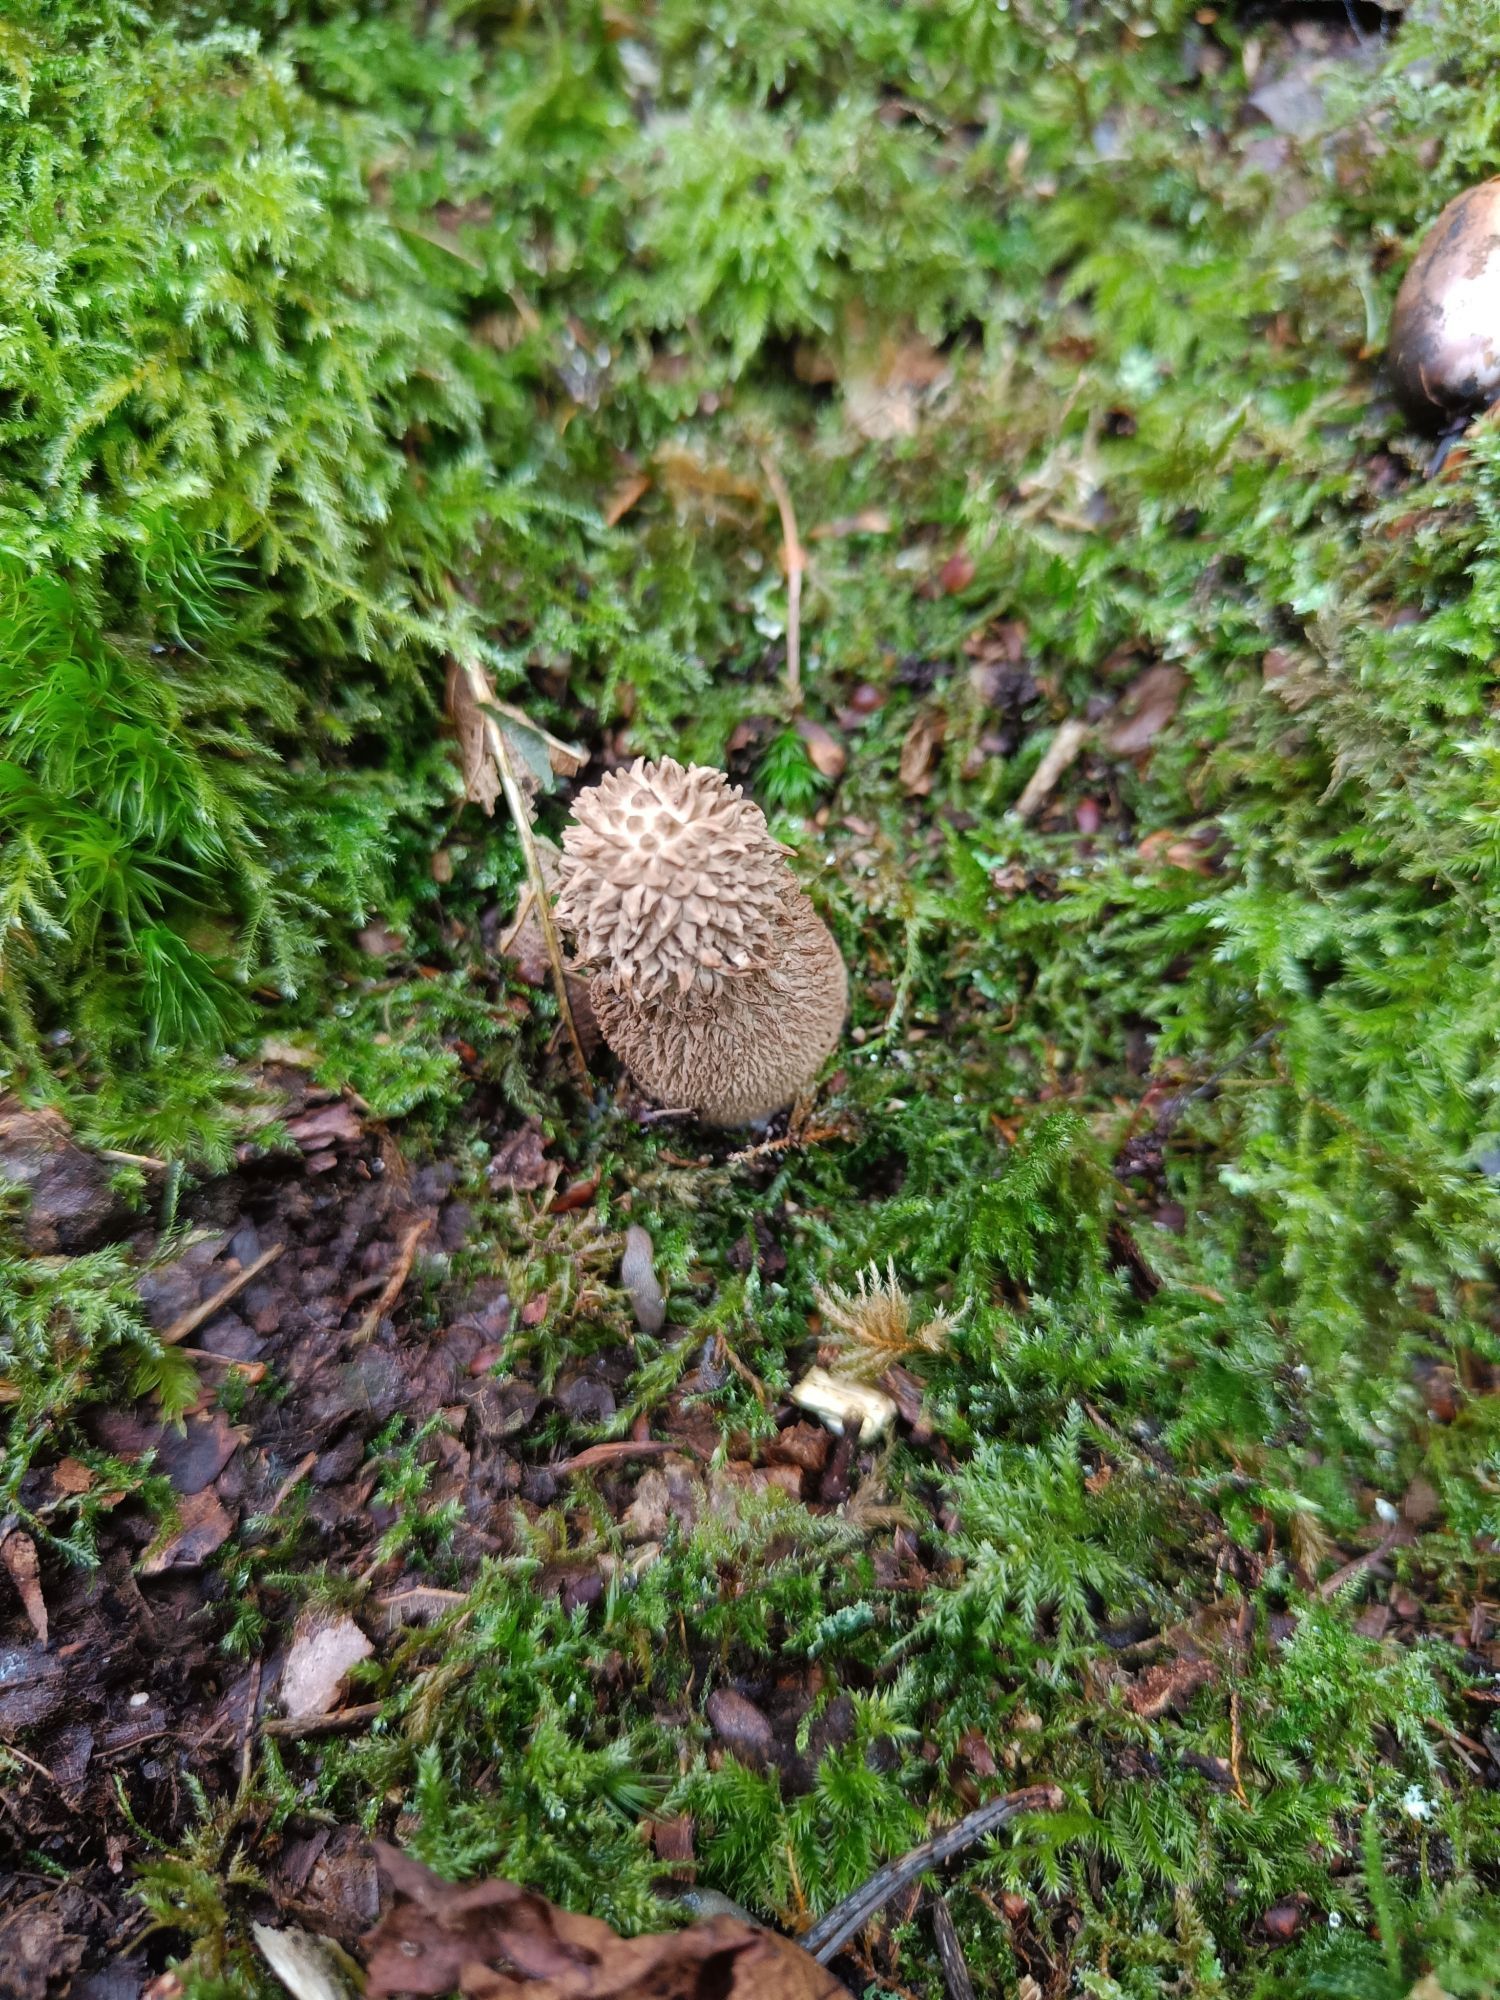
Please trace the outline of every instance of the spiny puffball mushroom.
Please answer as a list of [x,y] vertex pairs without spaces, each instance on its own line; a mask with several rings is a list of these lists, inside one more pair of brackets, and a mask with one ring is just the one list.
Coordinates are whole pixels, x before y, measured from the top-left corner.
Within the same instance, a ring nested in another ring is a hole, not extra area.
[[666,1105],[691,1109],[709,1124],[730,1125],[756,1120],[788,1104],[809,1084],[841,1036],[847,1005],[847,975],[835,941],[798,886],[761,812],[718,770],[665,759],[611,773],[575,800],[575,824],[565,831],[556,914],[590,973],[590,997],[604,1036],[643,1088]]
[[1445,207],[1421,245],[1399,291],[1392,322],[1387,358],[1400,401],[1414,421],[1429,423],[1483,409],[1500,396],[1500,181],[1498,177],[1468,189]]

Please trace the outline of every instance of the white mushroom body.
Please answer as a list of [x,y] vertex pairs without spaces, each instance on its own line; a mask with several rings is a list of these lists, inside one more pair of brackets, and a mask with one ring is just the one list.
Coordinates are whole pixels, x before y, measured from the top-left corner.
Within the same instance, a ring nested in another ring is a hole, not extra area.
[[770,1114],[806,1089],[841,1036],[847,1005],[847,974],[834,940],[798,886],[759,809],[717,770],[663,760],[612,773],[574,802],[575,824],[564,833],[557,918],[575,939],[579,961],[590,973],[590,997],[604,1036],[646,1091],[664,1103],[692,1109],[709,1123],[739,1124]]
[[1424,240],[1402,284],[1394,310],[1388,349],[1389,365],[1401,403],[1415,420],[1428,423],[1482,409],[1500,397],[1500,178],[1470,188],[1446,206]]

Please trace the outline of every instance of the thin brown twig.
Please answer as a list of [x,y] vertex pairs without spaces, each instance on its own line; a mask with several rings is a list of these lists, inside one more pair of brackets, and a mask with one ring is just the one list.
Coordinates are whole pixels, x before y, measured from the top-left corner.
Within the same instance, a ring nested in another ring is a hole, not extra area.
[[946,1899],[940,1894],[935,1894],[930,1901],[931,1922],[943,1974],[950,2000],[975,2000],[973,1985]]
[[382,1713],[382,1703],[374,1701],[318,1715],[295,1717],[270,1717],[261,1722],[262,1734],[278,1738],[298,1738],[309,1735],[339,1732],[358,1727],[377,1718]]
[[1340,1566],[1318,1585],[1318,1594],[1325,1602],[1333,1599],[1346,1585],[1382,1559],[1397,1545],[1402,1533],[1402,1524],[1398,1523],[1387,1532],[1375,1547]]
[[801,610],[802,578],[808,560],[800,538],[791,495],[777,466],[768,454],[762,453],[761,463],[779,513],[783,537],[783,565],[787,576],[788,596],[786,639],[787,664],[786,668],[787,688],[795,707],[800,709],[802,702],[801,671]]
[[55,1787],[60,1783],[52,1772],[43,1764],[13,1744],[6,1743],[0,1746],[0,1756],[10,1756],[42,1777]]
[[242,1803],[248,1794],[251,1778],[255,1732],[264,1663],[263,1657],[258,1657],[252,1667],[248,1697],[241,1741],[240,1768],[236,1804]]
[[286,1246],[280,1242],[264,1251],[232,1278],[214,1295],[181,1315],[158,1336],[161,1344],[179,1344],[211,1319],[261,1273],[282,1255]]
[[1026,1812],[1061,1809],[1064,1795],[1059,1787],[1044,1783],[991,1800],[961,1820],[876,1871],[864,1885],[836,1905],[800,1939],[803,1948],[824,1965],[906,1885]]
[[263,1518],[268,1520],[274,1517],[294,1489],[316,1464],[317,1454],[310,1450],[282,1481]]
[[553,1464],[545,1469],[556,1475],[579,1472],[603,1465],[672,1453],[684,1453],[702,1457],[701,1451],[688,1441],[674,1442],[670,1440],[645,1439],[641,1440],[624,1439],[603,1442],[586,1448],[569,1459]]
[[739,1355],[721,1331],[716,1337],[718,1349],[731,1368],[751,1390],[763,1407],[769,1407],[770,1398],[765,1384]]
[[551,973],[553,989],[580,1084],[587,1089],[592,1081],[568,996],[567,980],[548,890],[532,825],[530,809],[515,773],[504,733],[494,709],[495,695],[479,662],[470,660],[460,665],[470,694],[482,718],[504,795],[521,844]]
[[431,1217],[419,1217],[407,1230],[400,1244],[395,1261],[380,1293],[361,1321],[351,1339],[351,1345],[360,1346],[372,1337],[382,1317],[391,1310],[403,1290],[411,1272],[418,1244],[431,1228]]

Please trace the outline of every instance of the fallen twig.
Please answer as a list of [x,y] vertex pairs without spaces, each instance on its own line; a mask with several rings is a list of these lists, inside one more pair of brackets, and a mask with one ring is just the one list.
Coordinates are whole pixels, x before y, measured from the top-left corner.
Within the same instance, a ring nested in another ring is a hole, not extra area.
[[268,1521],[275,1516],[295,1488],[316,1464],[317,1453],[310,1451],[293,1468],[279,1486],[263,1518]]
[[824,1965],[906,1885],[1028,1811],[1059,1810],[1064,1800],[1060,1787],[1042,1784],[993,1799],[966,1817],[875,1872],[862,1887],[836,1905],[800,1940],[804,1949]]
[[431,1217],[419,1217],[408,1229],[400,1244],[395,1261],[380,1293],[361,1321],[351,1339],[351,1345],[361,1345],[372,1337],[382,1317],[391,1310],[402,1292],[412,1269],[418,1244],[431,1228]]
[[286,1246],[281,1242],[264,1251],[232,1278],[216,1294],[179,1316],[158,1337],[162,1344],[179,1344],[215,1315],[259,1275],[282,1255]]
[[184,1344],[181,1352],[200,1362],[216,1363],[241,1376],[247,1384],[256,1385],[265,1379],[268,1369],[264,1362],[243,1359],[227,1355],[219,1351]]
[[579,1472],[601,1465],[642,1457],[651,1457],[679,1451],[701,1457],[696,1447],[685,1441],[679,1443],[668,1440],[637,1440],[625,1439],[596,1444],[568,1459],[549,1466],[547,1470],[555,1474]]
[[765,1385],[758,1376],[738,1354],[721,1331],[716,1336],[716,1350],[749,1388],[763,1407],[769,1407],[771,1399]]
[[1318,1585],[1318,1595],[1325,1601],[1330,1601],[1347,1585],[1389,1554],[1403,1537],[1403,1524],[1397,1522],[1373,1548],[1343,1564]]
[[800,539],[791,496],[778,468],[768,454],[762,454],[761,463],[778,509],[783,535],[783,565],[787,576],[788,598],[786,637],[786,674],[788,691],[795,706],[800,708],[802,702],[800,640],[802,578],[806,563],[806,554]]
[[262,1734],[279,1738],[297,1738],[314,1734],[332,1733],[355,1728],[375,1719],[382,1713],[382,1704],[377,1701],[357,1705],[319,1715],[295,1717],[268,1717],[261,1722]]
[[975,2000],[974,1989],[946,1900],[940,1893],[931,1899],[930,1909],[933,1932],[946,1985],[950,2000]]
[[568,996],[566,972],[528,804],[514,768],[504,733],[498,720],[494,691],[480,663],[469,659],[455,664],[482,719],[488,744],[521,846],[549,965],[555,997],[580,1083],[588,1089],[591,1079]]
[[239,1782],[236,1797],[236,1808],[248,1797],[252,1772],[255,1732],[264,1664],[263,1657],[257,1657],[252,1669],[241,1741]]
[[1014,817],[1024,820],[1033,816],[1046,801],[1061,778],[1081,752],[1091,733],[1090,725],[1077,718],[1068,718],[1060,726],[1037,767],[1011,811]]

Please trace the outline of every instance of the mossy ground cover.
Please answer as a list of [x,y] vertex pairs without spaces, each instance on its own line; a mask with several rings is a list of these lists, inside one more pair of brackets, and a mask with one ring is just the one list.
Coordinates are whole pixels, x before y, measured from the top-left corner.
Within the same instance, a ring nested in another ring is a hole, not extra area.
[[[631,1930],[659,1925],[674,1850],[651,1828],[692,1818],[695,1879],[793,1930],[981,1795],[1046,1778],[1066,1797],[950,1870],[943,1885],[979,1990],[1049,1995],[1493,1994],[1500,1989],[1497,1305],[1500,427],[1481,421],[1440,464],[1393,410],[1378,365],[1388,301],[1419,232],[1454,191],[1500,165],[1500,7],[1195,7],[1179,1],[513,8],[22,4],[0,20],[0,981],[11,1085],[113,1153],[127,1204],[112,1247],[1,1263],[6,1521],[38,1550],[58,1647],[96,1581],[190,1630],[198,1689],[271,1688],[299,1612],[342,1609],[372,1632],[359,1728],[313,1738],[161,1716],[146,1771],[125,1733],[81,1754],[39,1724],[4,1749],[12,1926],[68,1876],[87,1885],[84,1964],[124,1947],[204,1999],[273,1990],[246,1941],[249,1917],[295,1906],[286,1857],[329,1827],[394,1837],[449,1876],[505,1873]],[[546,994],[496,953],[522,879],[513,835],[462,802],[441,701],[453,655],[596,761],[659,751],[729,765],[766,807],[850,960],[851,1035],[803,1129],[740,1148],[646,1117],[601,1065],[592,1096],[569,1081]],[[257,1384],[162,1346],[135,1293],[145,1259],[182,1269],[185,1232],[255,1213],[317,1248],[352,1214],[326,1357],[348,1366],[399,1213],[365,1191],[383,1166],[435,1222],[374,1345],[391,1362],[345,1467],[301,1473],[307,1349],[271,1330]],[[848,1286],[873,1259],[958,1323],[890,1448],[848,1455],[783,1444],[786,1392],[817,1348],[816,1284]],[[201,1388],[238,1433],[224,1539],[195,1565],[149,1573],[188,1504],[168,1473],[111,1447],[99,1413],[131,1393],[188,1410]],[[267,1042],[325,1091],[346,1093],[364,1133],[316,1201],[214,1177],[265,1107]],[[841,1969],[872,1996],[944,1992],[925,1912],[898,1904]],[[784,688],[787,590],[768,465],[790,492],[803,542],[804,732]],[[628,1453],[561,1478],[548,1468],[600,1442],[682,1445],[686,1495],[662,1514]],[[647,1228],[670,1309],[661,1334],[637,1332],[618,1269],[626,1224]],[[463,1351],[493,1406],[423,1373],[480,1297],[491,1317]],[[705,1704],[724,1688],[756,1702],[774,1743],[725,1742]],[[1064,727],[1087,733],[1035,812],[1013,811]],[[710,1506],[716,1457],[747,1490]]]

